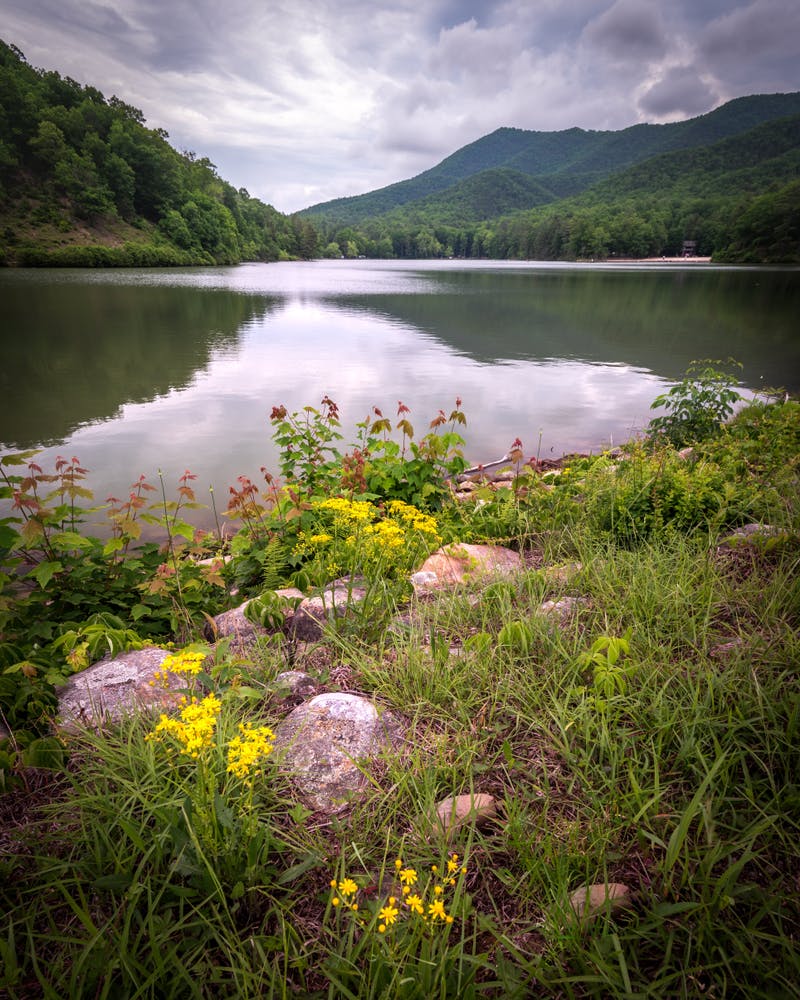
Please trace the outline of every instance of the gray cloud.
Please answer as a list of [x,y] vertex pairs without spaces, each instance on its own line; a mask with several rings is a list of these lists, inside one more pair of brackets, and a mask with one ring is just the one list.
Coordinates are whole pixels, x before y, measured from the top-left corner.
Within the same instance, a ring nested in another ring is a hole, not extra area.
[[660,119],[672,116],[681,117],[693,117],[709,110],[718,102],[718,95],[705,83],[691,66],[674,66],[667,71],[663,77],[649,88],[640,100],[639,105],[643,111]]
[[614,4],[588,24],[584,32],[584,38],[591,44],[605,51],[617,60],[651,60],[660,58],[666,53],[667,46],[658,6],[641,0],[617,0]]
[[793,0],[607,0],[415,0],[228,0],[224,6],[215,0],[4,0],[3,39],[19,46],[34,65],[51,68],[141,107],[151,127],[165,127],[176,147],[209,156],[227,180],[285,211],[382,186],[425,170],[462,145],[503,126],[550,130],[570,128],[621,128],[642,120],[668,120],[709,110],[715,103],[748,93],[800,89],[800,6]]

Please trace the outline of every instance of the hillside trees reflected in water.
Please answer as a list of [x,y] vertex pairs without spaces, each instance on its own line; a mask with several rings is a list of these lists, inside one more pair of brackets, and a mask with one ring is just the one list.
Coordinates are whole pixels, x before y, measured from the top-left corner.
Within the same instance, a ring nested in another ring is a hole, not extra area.
[[174,389],[184,388],[208,365],[214,352],[236,349],[244,327],[263,318],[278,300],[223,290],[149,285],[25,281],[1,283],[3,364],[0,368],[0,441],[7,447],[22,449],[65,439],[80,426],[112,419],[124,404],[152,401]]
[[706,269],[665,271],[575,270],[567,271],[460,271],[424,274],[431,285],[431,294],[360,296],[344,299],[351,307],[379,313],[426,331],[454,351],[486,365],[518,360],[560,363],[565,359],[630,365],[669,380],[680,378],[691,360],[734,357],[743,364],[742,381],[750,389],[779,385],[792,390],[800,389],[800,341],[795,334],[800,313],[800,276],[795,270],[726,271]]

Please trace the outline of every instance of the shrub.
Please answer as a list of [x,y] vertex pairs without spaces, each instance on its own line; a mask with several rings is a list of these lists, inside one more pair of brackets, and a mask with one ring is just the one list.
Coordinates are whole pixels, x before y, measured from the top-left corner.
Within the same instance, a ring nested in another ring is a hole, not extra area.
[[743,398],[732,386],[732,378],[714,367],[711,361],[695,361],[688,367],[686,378],[672,387],[668,392],[658,396],[651,405],[651,410],[662,406],[667,412],[663,415],[653,418],[648,425],[648,434],[652,440],[665,440],[676,447],[708,439],[718,433],[723,422],[731,416],[736,402]]

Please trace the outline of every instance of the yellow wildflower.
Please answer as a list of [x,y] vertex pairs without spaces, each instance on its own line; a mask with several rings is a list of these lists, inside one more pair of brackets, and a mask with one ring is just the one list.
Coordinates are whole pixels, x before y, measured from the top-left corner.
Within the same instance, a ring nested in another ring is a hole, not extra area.
[[346,896],[355,894],[358,890],[358,886],[353,879],[347,877],[338,883],[338,888],[340,893]]
[[408,895],[405,901],[411,911],[421,915],[424,913],[423,900],[418,894]]
[[159,668],[154,675],[153,685],[157,682],[163,687],[168,687],[169,681],[169,674],[195,676],[200,673],[203,663],[207,657],[207,653],[184,650],[175,653],[169,653],[162,661]]
[[437,899],[432,903],[428,905],[428,914],[433,919],[437,919],[446,920],[447,915],[444,909],[444,905],[441,899]]
[[379,917],[386,925],[390,925],[396,922],[399,910],[390,902],[379,911]]
[[276,734],[267,726],[254,727],[244,723],[239,726],[241,735],[234,737],[230,742],[228,750],[228,762],[227,771],[237,777],[246,777],[250,771],[258,762],[266,757],[272,752]]
[[193,759],[197,758],[201,750],[210,746],[214,736],[218,715],[221,708],[221,702],[213,693],[199,701],[193,698],[181,711],[177,719],[162,714],[153,732],[146,739],[158,739],[162,733],[171,736],[181,745],[181,752]]

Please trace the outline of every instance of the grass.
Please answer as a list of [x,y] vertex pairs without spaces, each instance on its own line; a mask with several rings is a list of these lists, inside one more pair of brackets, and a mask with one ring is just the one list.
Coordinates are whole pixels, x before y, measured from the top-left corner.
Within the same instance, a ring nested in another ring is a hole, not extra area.
[[[0,871],[0,904],[7,919],[0,935],[0,980],[11,997],[360,997],[714,997],[792,997],[800,980],[800,684],[800,592],[795,457],[768,467],[770,488],[756,491],[783,534],[775,543],[719,549],[723,528],[712,521],[686,534],[666,528],[634,541],[596,530],[578,507],[509,504],[493,532],[527,540],[530,568],[511,579],[414,602],[404,626],[333,634],[312,654],[329,687],[363,692],[407,720],[407,741],[368,765],[368,790],[347,814],[330,817],[308,812],[268,758],[252,788],[227,786],[224,801],[202,789],[225,785],[223,748],[245,710],[255,722],[274,725],[287,710],[268,684],[286,664],[278,647],[266,646],[258,664],[241,667],[245,683],[264,687],[263,701],[225,701],[207,787],[197,766],[178,763],[145,738],[153,723],[140,719],[101,734],[82,732],[69,738],[70,762],[65,772],[30,772],[27,785],[0,798],[7,825]],[[423,874],[444,865],[455,851],[466,867],[446,896],[452,924],[399,923],[379,932],[377,911],[396,887],[395,858]],[[485,827],[465,826],[450,842],[431,834],[423,819],[445,795],[487,792],[499,803],[499,818]],[[631,889],[632,907],[581,923],[570,910],[569,896],[578,886],[619,881]],[[331,879],[358,883],[359,914],[332,905]],[[583,600],[563,622],[539,613],[541,602],[568,596]],[[545,569],[555,563],[580,563],[561,578]],[[601,638],[625,639],[615,660]],[[483,507],[480,531],[493,527]]]

